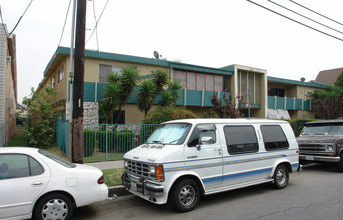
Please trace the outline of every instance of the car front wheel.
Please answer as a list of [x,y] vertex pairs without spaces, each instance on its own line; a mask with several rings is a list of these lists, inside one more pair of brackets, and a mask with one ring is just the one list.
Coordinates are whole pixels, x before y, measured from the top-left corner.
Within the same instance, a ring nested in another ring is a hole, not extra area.
[[37,203],[35,208],[33,214],[34,219],[39,220],[45,220],[49,219],[54,220],[70,220],[73,212],[73,205],[71,199],[67,196],[63,194],[57,193],[54,194],[51,194],[44,197]]
[[174,187],[171,193],[172,202],[173,202],[175,207],[178,211],[185,212],[190,211],[196,208],[200,199],[200,190],[198,185],[194,180],[190,179],[184,179],[180,181],[179,181]]

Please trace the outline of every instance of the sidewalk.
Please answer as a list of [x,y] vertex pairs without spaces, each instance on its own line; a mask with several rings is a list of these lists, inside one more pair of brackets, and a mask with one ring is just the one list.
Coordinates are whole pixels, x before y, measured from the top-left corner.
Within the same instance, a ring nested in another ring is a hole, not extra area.
[[[119,168],[123,168],[123,160],[118,160],[120,161],[111,161],[101,162],[87,163],[85,164],[90,165],[98,168],[102,170],[109,169]],[[123,196],[131,194],[121,185],[119,186],[112,186],[107,188],[109,189],[108,196],[111,197],[114,195],[115,195],[115,197],[119,196]]]

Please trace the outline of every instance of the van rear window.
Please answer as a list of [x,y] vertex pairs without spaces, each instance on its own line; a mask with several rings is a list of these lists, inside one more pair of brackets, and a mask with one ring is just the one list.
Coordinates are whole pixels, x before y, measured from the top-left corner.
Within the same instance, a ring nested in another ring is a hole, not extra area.
[[224,129],[225,136],[227,145],[228,151],[231,154],[240,154],[245,153],[258,152],[258,144],[254,127],[252,126],[225,126]]
[[265,148],[267,151],[272,150],[286,149],[289,148],[289,144],[282,129],[279,125],[262,125],[261,128],[261,130],[265,145]]

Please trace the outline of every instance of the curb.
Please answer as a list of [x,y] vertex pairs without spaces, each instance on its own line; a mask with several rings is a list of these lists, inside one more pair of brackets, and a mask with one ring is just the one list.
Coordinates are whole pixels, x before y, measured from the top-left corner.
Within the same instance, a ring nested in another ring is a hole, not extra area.
[[108,187],[108,197],[112,197],[114,195],[119,196],[123,196],[130,195],[130,193],[126,190],[124,186],[120,185],[122,186],[116,186]]

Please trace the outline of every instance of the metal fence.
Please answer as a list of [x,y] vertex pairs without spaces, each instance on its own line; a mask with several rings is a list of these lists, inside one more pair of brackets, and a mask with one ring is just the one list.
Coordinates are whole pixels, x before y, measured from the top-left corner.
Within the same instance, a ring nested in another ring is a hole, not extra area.
[[83,142],[84,162],[100,161],[113,160],[120,160],[126,152],[144,143],[146,140],[155,129],[159,125],[155,124],[88,124],[84,124]]

